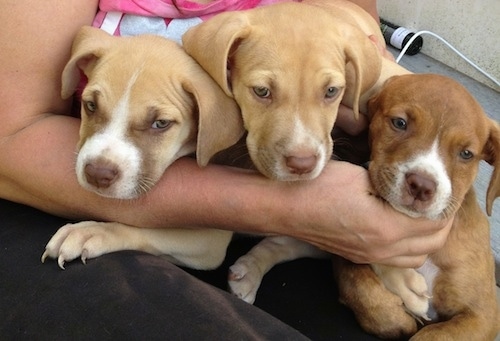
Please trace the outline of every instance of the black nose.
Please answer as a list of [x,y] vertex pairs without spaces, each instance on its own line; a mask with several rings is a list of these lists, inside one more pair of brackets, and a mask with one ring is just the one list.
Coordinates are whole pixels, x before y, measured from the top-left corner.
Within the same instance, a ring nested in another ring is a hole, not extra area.
[[406,174],[406,183],[408,191],[416,200],[425,201],[429,201],[434,197],[436,190],[436,182],[422,175],[414,173]]

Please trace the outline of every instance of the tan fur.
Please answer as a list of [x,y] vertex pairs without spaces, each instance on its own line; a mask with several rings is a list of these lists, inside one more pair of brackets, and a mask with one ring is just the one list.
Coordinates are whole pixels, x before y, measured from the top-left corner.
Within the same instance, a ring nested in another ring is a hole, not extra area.
[[[114,115],[122,115],[126,132],[123,138],[134,142],[135,146],[143,152],[137,181],[132,184],[133,190],[122,196],[114,183],[109,186],[99,187],[87,182],[84,175],[79,180],[84,187],[101,195],[122,199],[133,198],[149,190],[159,179],[167,167],[179,157],[196,151],[200,164],[206,164],[204,155],[213,154],[212,148],[223,149],[236,142],[240,137],[239,133],[230,133],[234,138],[219,140],[220,121],[214,120],[214,116],[234,125],[240,109],[231,98],[227,97],[209,75],[176,43],[157,36],[113,37],[97,28],[83,27],[74,40],[72,55],[65,68],[62,77],[62,96],[66,98],[72,95],[80,80],[80,70],[87,76],[88,82],[82,93],[82,121],[78,146],[79,156],[88,141],[107,127]],[[64,226],[51,238],[42,257],[42,262],[47,258],[56,258],[61,268],[68,261],[80,257],[84,261],[117,250],[141,250],[159,255],[171,255],[170,259],[177,264],[200,269],[216,268],[224,259],[227,246],[231,239],[233,232],[210,229],[197,230],[175,229],[151,229],[131,227],[118,223],[108,223],[87,221]],[[98,167],[124,172],[127,165],[112,159],[114,145],[88,163]],[[165,131],[152,129],[152,125],[159,120],[171,121],[172,125]],[[129,97],[127,110],[115,111],[126,92]],[[95,112],[87,110],[88,101],[95,104]]]
[[[388,81],[381,93],[370,101],[372,160],[370,166],[370,174],[374,187],[383,198],[387,199],[389,182],[396,175],[382,176],[396,163],[410,158],[420,150],[428,147],[433,140],[439,138],[440,154],[446,165],[446,171],[451,180],[453,201],[442,213],[446,216],[456,215],[446,246],[428,257],[440,270],[433,287],[431,302],[440,319],[424,327],[413,336],[411,340],[493,340],[500,329],[500,316],[498,311],[494,273],[494,261],[490,245],[489,224],[476,199],[473,187],[480,160],[485,160],[494,167],[493,175],[488,189],[487,206],[490,213],[493,201],[498,195],[500,186],[498,175],[500,171],[500,130],[498,124],[486,116],[479,105],[460,84],[443,76],[431,75],[409,75],[392,78]],[[347,265],[341,260],[337,274],[343,302],[352,308],[364,329],[381,337],[394,338],[411,335],[417,331],[415,321],[404,316],[404,308],[401,302],[388,299],[392,294],[383,290],[383,284],[376,280],[377,276],[365,266]],[[395,117],[407,117],[409,129],[403,133],[392,128],[390,120]],[[464,148],[469,150],[475,155],[471,160],[461,160],[459,154]],[[364,301],[358,297],[371,297]],[[445,88],[446,96],[442,96]]]
[[[358,6],[342,1],[316,1],[296,3],[282,3],[240,12],[223,13],[189,30],[183,37],[184,47],[207,71],[228,95],[234,97],[240,107],[244,127],[248,132],[246,141],[250,156],[258,169],[266,176],[282,180],[311,179],[320,173],[299,177],[292,175],[283,164],[288,156],[306,157],[314,154],[313,148],[305,143],[294,147],[293,126],[298,120],[317,138],[328,152],[324,162],[330,158],[332,148],[331,133],[341,101],[354,109],[356,116],[360,108],[364,111],[366,98],[389,74],[409,72],[382,57],[378,49],[368,36],[375,35],[384,48],[383,38],[375,21]],[[270,96],[266,98],[258,97],[252,90],[256,87],[264,87],[270,90]],[[340,90],[336,98],[326,99],[325,92],[328,87],[334,87]],[[227,130],[235,130],[229,125]]]
[[[154,119],[170,120],[177,123],[161,138],[164,148],[158,148],[158,138],[142,142],[156,145],[143,149],[156,153],[147,159],[173,158],[173,154],[168,152],[168,146],[174,142],[186,144],[185,154],[192,152],[198,139],[196,151],[200,164],[206,165],[206,155],[213,155],[214,151],[226,148],[235,143],[241,136],[238,128],[227,132],[224,140],[220,140],[220,135],[212,132],[220,130],[220,121],[212,119],[217,116],[221,121],[236,127],[241,123],[236,117],[239,113],[239,109],[235,102],[226,96],[207,74],[188,56],[180,46],[172,41],[157,36],[121,37],[113,37],[98,28],[83,27],[74,40],[72,55],[62,74],[62,97],[67,98],[73,94],[80,80],[80,72],[84,73],[89,81],[83,92],[81,136],[79,147],[85,143],[86,138],[94,133],[107,122],[107,116],[121,98],[130,79],[137,74],[137,80],[131,95],[132,111],[136,115],[131,122],[140,130]],[[93,115],[86,115],[85,100],[98,101],[98,112]],[[163,169],[157,169],[152,180],[156,181],[166,167],[161,163]],[[184,128],[183,137],[176,133]]]

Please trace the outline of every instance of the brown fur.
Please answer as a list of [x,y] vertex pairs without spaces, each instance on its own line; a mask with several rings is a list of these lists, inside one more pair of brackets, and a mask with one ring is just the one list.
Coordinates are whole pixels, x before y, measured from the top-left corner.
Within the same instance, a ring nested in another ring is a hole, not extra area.
[[[440,154],[445,161],[446,170],[451,180],[454,201],[444,211],[443,215],[450,216],[456,213],[450,234],[444,247],[428,257],[441,270],[435,280],[432,295],[432,302],[439,319],[417,331],[417,324],[413,319],[409,319],[401,302],[392,294],[384,289],[383,284],[369,267],[353,265],[340,260],[336,275],[340,283],[342,301],[352,308],[364,329],[381,337],[394,338],[415,334],[411,340],[493,340],[500,329],[500,317],[497,304],[494,271],[494,261],[490,245],[489,224],[476,199],[473,187],[480,160],[485,160],[495,167],[488,191],[486,207],[491,212],[493,201],[499,192],[500,154],[500,129],[497,123],[487,117],[479,105],[460,84],[443,76],[431,75],[408,75],[391,78],[387,83],[381,93],[370,101],[369,105],[372,122],[370,128],[372,155],[370,174],[374,186],[382,197],[386,198],[387,181],[395,176],[380,176],[395,163],[408,159],[416,152],[429,146],[438,137]],[[392,117],[407,117],[408,129],[404,132],[393,129],[390,122]],[[460,159],[459,154],[464,148],[474,152],[474,158],[467,160]]]

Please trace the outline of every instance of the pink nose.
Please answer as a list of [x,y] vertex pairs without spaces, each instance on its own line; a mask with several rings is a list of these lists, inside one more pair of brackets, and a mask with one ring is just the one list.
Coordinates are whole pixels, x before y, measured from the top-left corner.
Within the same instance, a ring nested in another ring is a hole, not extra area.
[[301,157],[293,156],[286,157],[286,165],[292,173],[297,174],[306,174],[311,172],[315,168],[317,161],[316,156],[312,155],[312,156]]
[[436,191],[436,183],[432,180],[424,176],[415,173],[411,173],[406,175],[406,182],[407,188],[409,192],[416,200],[425,201],[431,200],[434,196]]
[[112,184],[113,184],[118,177],[119,172],[116,166],[111,165],[95,164],[90,163],[85,166],[84,172],[88,183],[98,188],[108,188]]

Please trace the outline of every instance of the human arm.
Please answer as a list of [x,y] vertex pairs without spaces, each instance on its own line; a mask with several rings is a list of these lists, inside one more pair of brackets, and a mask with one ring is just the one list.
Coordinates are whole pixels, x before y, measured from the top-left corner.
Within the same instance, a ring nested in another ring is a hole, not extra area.
[[359,6],[365,10],[367,12],[378,22],[380,20],[377,8],[377,4],[376,0],[347,0]]

